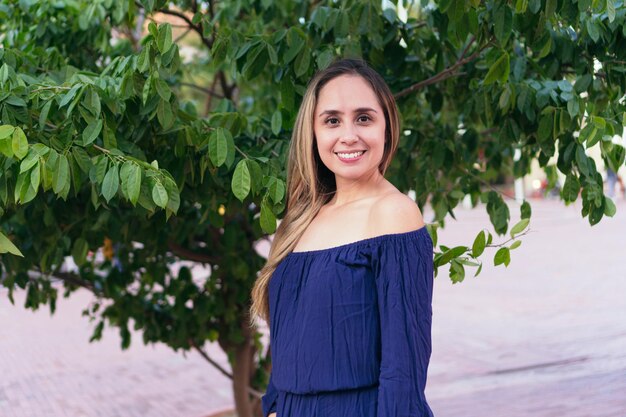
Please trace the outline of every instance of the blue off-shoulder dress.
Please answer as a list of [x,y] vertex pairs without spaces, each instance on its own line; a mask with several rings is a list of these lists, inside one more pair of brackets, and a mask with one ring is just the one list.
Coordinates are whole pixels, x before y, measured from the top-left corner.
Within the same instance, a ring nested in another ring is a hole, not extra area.
[[433,263],[433,243],[425,225],[412,231],[381,235],[330,248],[290,253],[279,263],[269,282],[270,342],[272,357],[272,369],[267,390],[262,399],[263,416],[276,412],[278,417],[433,417],[424,394],[431,351],[432,296],[434,274]]

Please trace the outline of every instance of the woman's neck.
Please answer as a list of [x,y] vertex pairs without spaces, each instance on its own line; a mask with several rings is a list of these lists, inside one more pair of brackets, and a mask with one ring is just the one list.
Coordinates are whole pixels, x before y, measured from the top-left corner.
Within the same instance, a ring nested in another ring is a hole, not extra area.
[[335,207],[343,206],[356,201],[379,196],[384,187],[385,179],[377,169],[373,174],[367,177],[362,177],[358,179],[348,179],[336,176],[336,181],[337,189],[333,197],[327,205]]

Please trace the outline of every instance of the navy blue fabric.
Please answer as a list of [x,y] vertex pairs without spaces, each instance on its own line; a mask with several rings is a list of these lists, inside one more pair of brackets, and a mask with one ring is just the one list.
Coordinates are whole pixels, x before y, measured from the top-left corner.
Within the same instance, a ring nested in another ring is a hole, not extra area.
[[432,296],[434,274],[433,263],[433,241],[424,226],[413,231],[382,235],[326,249],[290,253],[278,265],[269,283],[270,341],[272,352],[272,369],[268,389],[262,400],[264,416],[277,411],[277,417],[320,417],[353,416],[376,417],[433,417],[424,394],[431,351]]

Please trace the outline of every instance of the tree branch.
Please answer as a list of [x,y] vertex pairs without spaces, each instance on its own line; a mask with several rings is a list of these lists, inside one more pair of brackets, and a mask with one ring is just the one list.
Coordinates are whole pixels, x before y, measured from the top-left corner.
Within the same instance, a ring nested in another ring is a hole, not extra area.
[[491,184],[479,176],[473,173],[469,170],[464,167],[457,165],[458,168],[468,174],[472,176],[489,188],[502,196],[507,198],[519,204],[519,203],[516,198],[505,193],[500,190],[499,190]]
[[173,40],[175,41],[172,42],[177,43],[182,39],[185,37],[191,32],[192,28],[187,27],[187,30],[175,39]]
[[[190,339],[188,341],[193,348],[206,360],[220,371],[224,375],[232,380],[234,379],[233,375],[223,368],[216,362],[212,359],[209,356],[200,346],[196,344],[194,340]],[[263,394],[257,390],[249,386],[248,385],[247,390],[249,394],[258,398],[262,398]]]
[[[212,49],[213,41],[212,39],[208,39],[204,37],[202,29],[200,26],[193,24],[190,18],[183,13],[175,10],[164,8],[165,9],[156,10],[155,12],[173,16],[177,17],[185,21],[190,28],[196,32],[199,36],[202,42],[207,48]],[[135,2],[138,8],[143,8],[142,4],[138,2]]]
[[32,270],[29,272],[38,274],[41,277],[47,277],[61,281],[66,283],[72,285],[86,289],[99,296],[99,291],[95,287],[93,283],[83,279],[78,275],[74,273],[70,272],[62,272],[57,270],[51,274],[45,274],[39,270]]
[[184,247],[178,244],[173,241],[168,241],[168,248],[177,256],[186,260],[202,263],[206,263],[213,264],[218,263],[218,258],[217,258],[205,253],[199,253]]
[[475,39],[472,35],[472,37],[455,63],[451,66],[445,69],[439,73],[425,80],[419,82],[395,94],[396,99],[403,97],[429,85],[431,85],[460,74],[456,73],[457,69],[465,64],[474,60],[481,54],[483,50],[492,44],[493,39],[491,39],[477,51],[467,57],[465,57],[470,47],[474,43]]
[[192,83],[184,82],[180,82],[179,85],[190,87],[202,92],[210,96],[216,97],[219,98],[224,98],[224,96],[217,93],[211,89],[205,88]]

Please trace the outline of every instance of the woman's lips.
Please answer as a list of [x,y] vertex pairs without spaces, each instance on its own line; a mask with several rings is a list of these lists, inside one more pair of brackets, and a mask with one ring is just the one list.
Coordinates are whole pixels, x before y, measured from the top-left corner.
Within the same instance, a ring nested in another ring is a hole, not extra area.
[[[341,161],[347,163],[353,163],[358,161],[363,157],[366,152],[367,151],[361,151],[362,153],[358,157],[352,158],[344,158],[337,153],[335,153],[339,159]],[[357,153],[355,152],[348,152],[351,153]]]

